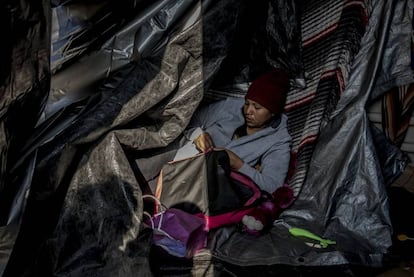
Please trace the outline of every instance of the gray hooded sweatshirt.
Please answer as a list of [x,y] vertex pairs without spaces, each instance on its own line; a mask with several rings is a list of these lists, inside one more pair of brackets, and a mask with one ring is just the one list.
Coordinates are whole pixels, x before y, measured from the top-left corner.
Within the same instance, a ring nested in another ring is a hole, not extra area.
[[[288,170],[290,158],[290,153],[291,137],[288,132],[287,125],[287,116],[282,113],[280,123],[275,126],[269,126],[253,134],[244,136],[232,141],[232,138],[236,129],[245,123],[242,108],[245,102],[245,98],[226,98],[228,99],[213,103],[199,110],[193,117],[189,125],[189,131],[199,127],[205,132],[209,133],[216,147],[221,147],[226,148],[232,151],[244,161],[244,165],[238,171],[250,177],[261,189],[271,193],[284,184]],[[261,171],[256,170],[254,165],[261,164]]]

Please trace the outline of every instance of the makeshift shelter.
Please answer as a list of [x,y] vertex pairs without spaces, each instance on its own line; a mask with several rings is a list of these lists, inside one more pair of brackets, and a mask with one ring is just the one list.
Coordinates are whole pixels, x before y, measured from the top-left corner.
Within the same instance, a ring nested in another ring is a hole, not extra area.
[[[0,271],[3,276],[140,276],[185,274],[202,275],[237,275],[260,268],[263,276],[285,272],[339,272],[350,275],[359,270],[384,268],[392,262],[390,255],[395,235],[390,215],[388,190],[410,163],[409,154],[401,148],[406,139],[412,112],[412,31],[413,1],[356,1],[336,0],[288,1],[280,0],[258,1],[166,1],[93,1],[33,1],[3,2],[1,27],[6,38],[1,54],[0,127]],[[210,233],[209,247],[191,260],[179,260],[151,253],[151,230],[143,225],[142,175],[151,185],[161,168],[174,154],[181,135],[199,105],[227,97],[243,97],[249,82],[270,66],[283,68],[290,73],[292,84],[285,108],[288,115],[296,166],[289,184],[295,192],[296,200],[280,217],[269,232],[257,238],[239,231],[236,226],[223,227]],[[326,248],[314,248],[288,233],[286,226],[300,227],[336,241],[337,245]],[[382,100],[384,114],[395,121],[382,121],[383,130],[378,129],[368,115],[370,106]]]

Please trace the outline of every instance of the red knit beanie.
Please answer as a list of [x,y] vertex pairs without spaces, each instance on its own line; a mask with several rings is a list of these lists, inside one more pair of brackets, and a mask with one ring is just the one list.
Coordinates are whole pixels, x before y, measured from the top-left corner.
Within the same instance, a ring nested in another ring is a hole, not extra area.
[[247,99],[254,101],[266,108],[271,112],[275,114],[280,114],[284,111],[284,107],[287,95],[289,88],[289,78],[286,72],[281,69],[273,69],[262,75],[253,81],[248,90],[246,96]]

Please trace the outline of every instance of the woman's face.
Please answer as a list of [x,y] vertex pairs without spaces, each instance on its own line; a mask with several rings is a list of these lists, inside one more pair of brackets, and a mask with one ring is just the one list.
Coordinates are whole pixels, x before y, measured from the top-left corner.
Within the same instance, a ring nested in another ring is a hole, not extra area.
[[243,107],[243,111],[245,119],[246,124],[248,128],[259,129],[261,129],[267,126],[268,121],[270,120],[273,115],[270,111],[256,102],[248,99],[246,99]]

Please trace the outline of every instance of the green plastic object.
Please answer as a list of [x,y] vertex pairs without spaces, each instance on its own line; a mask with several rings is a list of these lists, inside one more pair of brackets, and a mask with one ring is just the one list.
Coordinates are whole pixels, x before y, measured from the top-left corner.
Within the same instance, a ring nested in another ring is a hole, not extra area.
[[301,228],[291,227],[293,228],[289,228],[289,230],[290,234],[296,237],[304,237],[318,241],[319,241],[320,245],[324,248],[328,247],[329,245],[336,244],[336,242],[334,241],[322,238],[307,230]]

